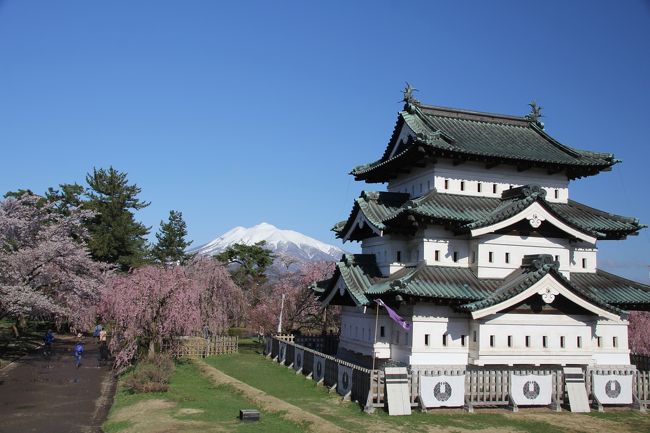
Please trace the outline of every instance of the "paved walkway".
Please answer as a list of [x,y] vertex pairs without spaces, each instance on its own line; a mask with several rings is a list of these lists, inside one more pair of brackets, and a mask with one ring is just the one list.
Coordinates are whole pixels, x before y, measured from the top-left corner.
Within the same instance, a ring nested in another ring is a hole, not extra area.
[[0,370],[0,433],[21,433],[36,432],[59,433],[88,433],[101,432],[100,427],[110,407],[114,390],[114,380],[109,366],[98,368],[98,348],[93,337],[84,338],[85,351],[80,368],[76,369],[72,352],[76,340],[71,336],[58,337],[55,345],[55,353],[49,360],[44,357],[41,349]]

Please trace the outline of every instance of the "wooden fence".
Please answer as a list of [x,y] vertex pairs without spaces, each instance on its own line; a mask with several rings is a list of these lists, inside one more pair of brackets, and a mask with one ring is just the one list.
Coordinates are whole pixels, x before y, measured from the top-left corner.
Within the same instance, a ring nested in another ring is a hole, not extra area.
[[[551,408],[558,410],[567,402],[563,371],[559,366],[555,368],[535,367],[519,368],[513,367],[441,366],[421,367],[409,368],[408,378],[410,385],[410,400],[412,408],[419,406],[419,381],[422,376],[445,376],[465,375],[465,409],[472,411],[474,407],[488,407],[511,406],[510,389],[511,374],[524,375],[532,374],[552,376]],[[310,378],[314,377],[313,370],[314,356],[322,357],[325,361],[323,383],[331,388],[337,384],[339,365],[352,368],[352,378],[351,399],[364,406],[367,411],[373,408],[382,408],[386,405],[384,372],[380,370],[371,370],[297,344],[289,336],[274,336],[267,340],[265,355],[280,360],[280,341],[286,346],[284,364],[292,368],[296,350],[303,352],[303,364],[298,371]],[[650,371],[639,371],[633,367],[619,366],[606,370],[617,373],[634,374],[633,384],[633,393],[636,407],[640,409],[650,404]],[[587,390],[591,390],[591,369],[585,373]]]
[[[303,361],[298,371],[306,376],[311,378],[315,377],[313,370],[314,356],[322,357],[324,361],[322,384],[335,391],[338,384],[339,374],[339,366],[347,367],[352,369],[351,387],[349,393],[345,397],[365,406],[369,398],[371,370],[356,365],[310,348],[294,343],[294,339],[284,335],[269,337],[271,341],[265,345],[265,354],[273,358],[290,367],[294,367],[294,361],[296,350],[303,352]],[[281,343],[285,345],[284,358],[282,362],[281,349]],[[270,346],[272,352],[267,352]],[[383,407],[383,400],[379,403]]]
[[217,355],[238,352],[238,337],[234,336],[214,336],[209,338],[197,337],[181,337],[164,345],[165,350],[175,357],[199,358],[213,355]]

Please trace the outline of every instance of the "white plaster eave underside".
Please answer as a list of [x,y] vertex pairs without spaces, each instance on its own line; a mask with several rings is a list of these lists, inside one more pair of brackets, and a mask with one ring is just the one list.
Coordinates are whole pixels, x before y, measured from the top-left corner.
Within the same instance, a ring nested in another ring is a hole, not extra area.
[[533,228],[537,228],[544,220],[573,237],[594,245],[597,240],[595,237],[571,227],[549,212],[537,202],[535,202],[520,212],[500,222],[487,226],[471,230],[471,236],[476,237],[495,232],[521,221],[527,219]]

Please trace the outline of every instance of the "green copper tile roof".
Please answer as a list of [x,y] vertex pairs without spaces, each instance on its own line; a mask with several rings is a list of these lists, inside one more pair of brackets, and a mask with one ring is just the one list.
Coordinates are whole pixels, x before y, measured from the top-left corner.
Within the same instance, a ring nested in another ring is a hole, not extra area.
[[455,305],[458,310],[468,312],[477,311],[500,303],[526,290],[549,274],[573,293],[592,304],[616,314],[622,314],[622,309],[650,310],[650,286],[634,282],[600,270],[595,273],[571,273],[571,278],[567,279],[557,268],[551,257],[546,255],[526,256],[522,267],[515,270],[504,279],[480,279],[468,268],[437,266],[428,266],[422,263],[415,267],[406,267],[387,277],[382,277],[374,261],[374,255],[345,255],[341,262],[337,263],[337,270],[332,278],[312,288],[322,301],[334,290],[338,290],[335,286],[339,276],[343,278],[347,292],[356,305],[370,305],[373,299],[380,298],[389,299],[397,295],[407,296]]
[[458,310],[471,312],[481,310],[505,301],[523,292],[549,274],[558,281],[578,296],[584,299],[592,304],[611,312],[618,314],[623,313],[620,309],[604,300],[591,291],[579,286],[573,285],[563,274],[558,271],[558,264],[554,262],[551,256],[545,255],[538,256],[527,256],[524,260],[527,258],[532,258],[530,266],[523,266],[509,275],[503,282],[501,286],[488,296],[481,300],[460,306]]
[[599,298],[608,303],[623,308],[633,310],[645,305],[646,306],[650,305],[650,286],[630,280],[626,279],[599,269],[594,273],[571,273],[571,284],[582,289],[589,291]]
[[[450,226],[459,233],[496,223],[517,214],[536,201],[559,219],[578,230],[601,239],[619,239],[637,232],[645,226],[635,219],[612,214],[592,208],[571,200],[566,203],[554,203],[545,200],[545,191],[534,185],[530,185],[513,189],[504,194],[504,198],[493,198],[432,192],[413,200],[408,200],[408,195],[401,193],[382,193],[378,195],[365,192],[356,202],[346,223],[340,223],[333,229],[339,238],[343,237],[352,226],[359,212],[363,212],[366,219],[379,229],[387,232],[405,230],[415,217],[429,224],[444,224]],[[359,237],[351,236],[352,241],[362,239],[368,234],[360,234]]]
[[[411,169],[414,163],[428,157],[440,157],[464,160],[489,161],[527,167],[544,167],[566,172],[570,179],[595,174],[610,167],[618,162],[612,154],[578,150],[562,144],[550,136],[541,128],[524,117],[509,116],[430,106],[419,104],[407,104],[404,111],[400,112],[394,132],[382,157],[377,161],[354,168],[351,173],[359,180],[370,182],[384,182],[403,169]],[[404,125],[408,125],[415,135],[406,140],[399,141],[399,132]]]
[[345,254],[340,262],[336,263],[336,270],[334,276],[326,282],[330,285],[329,290],[318,293],[323,300],[331,290],[336,290],[335,285],[339,276],[343,279],[348,293],[356,305],[367,305],[369,302],[366,293],[369,287],[381,278],[381,272],[377,266],[373,255],[355,254]]
[[406,267],[395,273],[385,280],[374,285],[366,291],[368,295],[377,296],[391,293],[438,299],[471,301],[481,299],[488,295],[500,285],[500,280],[490,279],[479,280],[470,269],[466,268],[435,266],[429,266],[422,263],[416,267]]
[[362,212],[366,219],[378,229],[383,231],[386,227],[383,222],[388,219],[399,210],[402,205],[409,199],[409,194],[405,193],[377,192],[369,192],[363,191],[358,199],[356,199],[348,220],[341,222],[334,226],[332,230],[343,235],[351,228],[359,212]]

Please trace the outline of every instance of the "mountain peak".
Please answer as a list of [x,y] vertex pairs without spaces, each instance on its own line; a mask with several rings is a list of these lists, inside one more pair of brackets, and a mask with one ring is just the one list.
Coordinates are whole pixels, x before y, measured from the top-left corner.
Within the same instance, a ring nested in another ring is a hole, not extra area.
[[251,245],[264,240],[267,246],[277,257],[288,256],[301,262],[318,261],[330,261],[339,260],[343,253],[341,249],[317,240],[295,231],[279,229],[266,221],[249,228],[235,227],[210,242],[189,251],[202,255],[215,255],[225,250],[230,246],[237,243]]

